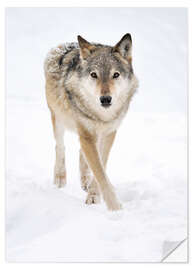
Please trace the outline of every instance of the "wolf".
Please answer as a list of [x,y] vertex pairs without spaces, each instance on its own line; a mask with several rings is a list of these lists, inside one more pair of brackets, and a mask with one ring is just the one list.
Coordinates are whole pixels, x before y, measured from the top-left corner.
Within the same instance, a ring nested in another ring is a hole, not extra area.
[[131,35],[127,32],[115,46],[112,46],[89,42],[80,36],[77,37],[78,42],[62,44],[50,50],[46,57],[44,64],[46,87],[46,97],[48,106],[50,110],[56,146],[55,145],[56,155],[54,174],[54,183],[59,187],[63,187],[66,183],[65,150],[63,138],[65,129],[68,129],[78,134],[80,145],[80,150],[79,161],[81,185],[83,189],[87,192],[86,204],[94,204],[100,202],[101,195],[106,204],[107,208],[112,211],[120,210],[122,207],[116,195],[114,188],[109,179],[105,171],[109,154],[119,127],[128,110],[129,105],[132,98],[138,87],[138,81],[134,73],[132,65],[132,40]]

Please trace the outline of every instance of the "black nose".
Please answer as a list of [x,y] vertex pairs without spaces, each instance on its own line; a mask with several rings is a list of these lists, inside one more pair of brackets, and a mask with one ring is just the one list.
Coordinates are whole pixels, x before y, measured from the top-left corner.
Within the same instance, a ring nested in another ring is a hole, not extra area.
[[101,96],[100,99],[101,105],[105,107],[109,107],[111,104],[112,97],[110,96]]

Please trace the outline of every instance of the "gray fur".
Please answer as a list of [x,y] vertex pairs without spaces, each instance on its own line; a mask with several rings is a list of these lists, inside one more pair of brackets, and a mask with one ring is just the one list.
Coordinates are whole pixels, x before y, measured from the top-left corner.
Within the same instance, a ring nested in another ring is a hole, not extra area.
[[[116,52],[113,52],[113,47],[95,43],[91,43],[96,46],[96,49],[91,55],[84,63],[81,63],[80,54],[80,49],[78,43],[73,43],[67,43],[63,44],[57,61],[58,66],[57,70],[62,70],[65,68],[65,76],[67,77],[70,73],[75,71],[79,76],[89,76],[90,72],[94,69],[100,71],[100,75],[103,82],[107,81],[109,79],[109,75],[112,68],[116,68],[116,70],[120,72],[123,76],[127,76],[130,77],[133,73],[132,63],[125,64],[120,58]],[[69,60],[68,62],[67,57]],[[65,62],[65,66],[64,65]]]

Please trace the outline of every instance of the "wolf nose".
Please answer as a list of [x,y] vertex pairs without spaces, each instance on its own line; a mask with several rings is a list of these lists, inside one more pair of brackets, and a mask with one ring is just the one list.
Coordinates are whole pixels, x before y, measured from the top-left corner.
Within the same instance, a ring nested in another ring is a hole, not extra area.
[[105,107],[107,107],[111,105],[111,103],[112,97],[110,96],[101,96],[100,99],[101,105]]

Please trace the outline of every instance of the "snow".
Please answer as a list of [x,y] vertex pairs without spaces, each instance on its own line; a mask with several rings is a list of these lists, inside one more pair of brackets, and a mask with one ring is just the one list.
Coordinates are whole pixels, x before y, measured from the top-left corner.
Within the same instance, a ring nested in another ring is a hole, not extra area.
[[[158,262],[162,259],[164,241],[180,241],[187,237],[187,130],[186,107],[187,83],[186,52],[186,9],[110,9],[81,9],[33,9],[7,8],[7,154],[6,179],[7,207],[6,222],[7,260],[12,262]],[[98,205],[85,205],[86,194],[80,187],[78,164],[79,143],[76,135],[66,132],[65,137],[66,152],[67,184],[65,188],[59,190],[53,185],[54,149],[54,142],[50,116],[45,99],[43,63],[47,52],[58,43],[75,41],[76,34],[80,34],[88,40],[103,43],[115,44],[128,30],[134,35],[134,68],[140,82],[139,90],[133,99],[130,110],[119,131],[110,156],[107,172],[123,205],[123,210],[113,213],[107,210],[104,202]],[[97,22],[100,27],[104,23],[103,32],[97,28]],[[96,18],[92,25],[86,21]],[[118,20],[112,19],[119,14]]]

